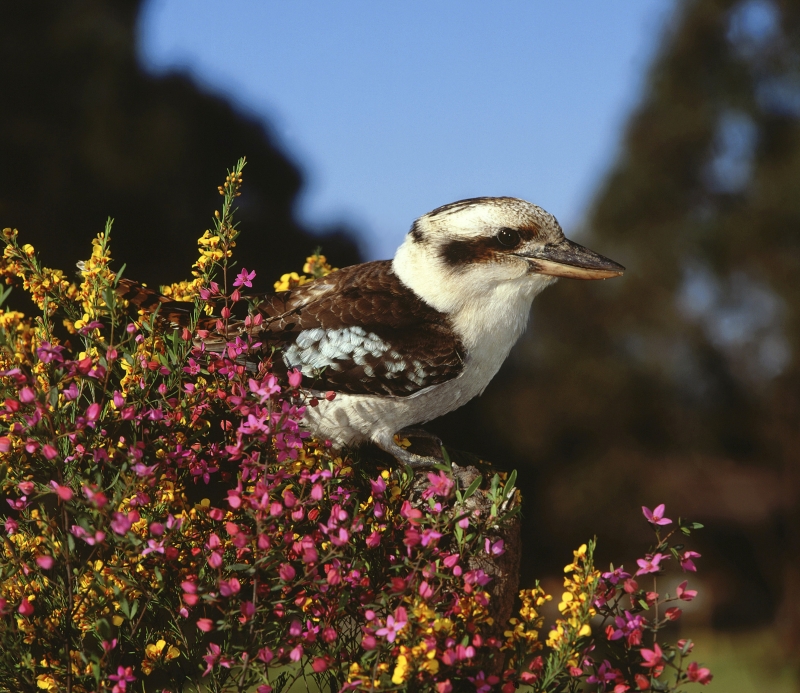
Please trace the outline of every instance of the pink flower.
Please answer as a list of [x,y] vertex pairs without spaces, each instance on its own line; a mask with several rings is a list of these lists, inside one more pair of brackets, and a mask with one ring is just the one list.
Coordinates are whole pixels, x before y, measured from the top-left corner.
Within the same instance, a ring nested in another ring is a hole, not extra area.
[[72,489],[67,486],[63,486],[52,480],[50,483],[51,486],[62,501],[71,501],[74,495]]
[[49,462],[58,456],[58,452],[53,446],[49,444],[45,444],[42,448],[42,453]]
[[381,539],[381,534],[377,531],[373,531],[367,537],[365,542],[368,548],[374,548],[380,545]]
[[380,476],[375,480],[370,479],[371,490],[373,497],[378,498],[382,497],[386,489],[386,484],[384,479]]
[[19,392],[19,400],[24,403],[28,404],[33,402],[36,398],[35,391],[31,387],[27,386],[22,388]]
[[91,503],[97,508],[102,508],[107,504],[108,500],[103,492],[87,486],[83,486],[82,491],[89,501]]
[[680,599],[686,601],[690,601],[697,596],[697,590],[690,590],[686,589],[688,581],[684,581],[676,587],[676,596]]
[[213,623],[211,619],[207,618],[201,618],[196,621],[197,628],[204,632],[209,632],[214,629]]
[[165,553],[165,549],[162,542],[157,541],[153,539],[148,539],[147,543],[147,547],[142,551],[142,557],[151,553],[158,553],[163,554]]
[[279,568],[279,575],[281,579],[286,582],[293,580],[296,575],[295,569],[289,564],[283,563]]
[[10,452],[12,446],[11,441],[7,436],[2,436],[0,439],[0,453],[5,453]]
[[252,618],[255,613],[256,608],[254,603],[250,601],[243,601],[240,605],[240,611],[241,613],[240,622],[245,623],[251,618]]
[[203,673],[203,676],[207,676],[213,669],[216,664],[226,668],[231,668],[231,662],[227,657],[222,657],[221,648],[220,646],[214,643],[210,643],[208,653],[202,657],[206,662],[207,667]]
[[708,668],[700,668],[696,662],[691,662],[687,668],[687,672],[688,680],[692,682],[697,682],[702,685],[706,685],[711,682],[713,676]]
[[663,663],[663,652],[657,643],[653,645],[653,650],[642,648],[640,652],[644,661],[640,666],[651,668],[658,666]]
[[54,564],[54,560],[52,556],[44,554],[36,557],[36,562],[38,566],[44,570],[48,570],[52,568]]
[[680,558],[680,564],[682,569],[686,572],[696,572],[696,567],[692,559],[701,557],[700,553],[693,551],[685,551]]
[[385,627],[378,629],[375,633],[376,635],[386,637],[389,643],[394,642],[397,633],[403,629],[407,623],[407,616],[405,610],[401,606],[396,610],[395,615],[399,617],[403,617],[403,620],[397,619],[392,615],[387,616]]
[[241,585],[238,579],[234,577],[226,581],[222,579],[219,583],[219,588],[220,594],[224,597],[229,597],[239,592],[241,588]]
[[422,494],[423,498],[427,499],[435,495],[444,498],[448,497],[452,491],[454,485],[452,480],[449,475],[442,471],[438,471],[437,473],[429,472],[427,476],[429,484],[428,488]]
[[183,371],[191,375],[196,375],[200,372],[201,366],[192,358],[188,358],[188,366],[183,367]]
[[295,389],[301,386],[302,380],[302,373],[296,368],[288,372],[288,379],[290,387]]
[[136,677],[132,673],[134,667],[126,667],[118,666],[117,673],[109,675],[109,679],[118,683],[114,687],[114,691],[125,691],[127,683],[135,681]]
[[22,616],[27,617],[31,616],[34,612],[34,608],[30,601],[25,596],[22,600],[17,610]]
[[657,525],[667,525],[672,523],[672,520],[664,517],[665,508],[665,504],[660,504],[652,511],[648,508],[644,506],[642,508],[643,513],[648,522]]
[[639,570],[634,574],[637,576],[657,572],[661,569],[660,564],[661,561],[670,557],[663,554],[657,553],[650,557],[646,557],[643,559],[637,559],[637,563],[639,566]]
[[112,520],[110,524],[112,529],[116,534],[125,535],[130,529],[133,523],[138,521],[140,518],[139,512],[134,510],[126,514],[128,515],[118,512],[114,512],[112,516]]
[[55,361],[62,363],[64,359],[60,352],[64,350],[64,346],[52,345],[48,341],[43,341],[39,347],[35,350],[40,361],[44,363]]
[[87,530],[80,526],[75,524],[70,529],[70,533],[86,542],[87,544],[92,545],[102,543],[106,536],[105,532],[98,530],[93,533],[92,535],[91,530]]
[[252,287],[252,280],[256,277],[256,272],[254,271],[248,273],[246,269],[242,267],[242,269],[233,282],[233,286],[237,287],[244,286],[248,287]]
[[100,416],[101,408],[99,403],[94,402],[87,408],[86,415],[86,419],[93,422],[98,420]]
[[485,540],[484,549],[486,553],[491,555],[498,556],[503,555],[505,551],[504,548],[504,541],[500,539],[492,543],[488,537]]
[[401,507],[401,516],[406,519],[413,523],[418,523],[422,517],[422,512],[418,509],[413,507],[409,501],[405,500]]

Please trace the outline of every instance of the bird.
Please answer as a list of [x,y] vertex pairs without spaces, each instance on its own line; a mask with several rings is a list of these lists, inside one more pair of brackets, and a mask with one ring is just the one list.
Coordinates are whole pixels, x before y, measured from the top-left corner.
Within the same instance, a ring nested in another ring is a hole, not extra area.
[[314,281],[261,299],[254,307],[261,320],[251,321],[249,330],[268,350],[278,346],[284,367],[302,373],[303,383],[319,403],[306,409],[303,425],[316,437],[339,449],[371,442],[408,467],[427,467],[439,460],[413,453],[397,443],[394,436],[404,429],[423,424],[459,408],[484,391],[527,326],[533,298],[559,278],[595,280],[621,276],[625,267],[566,238],[556,218],[535,204],[514,197],[483,197],[460,200],[437,208],[415,220],[392,260],[378,260],[340,269]]

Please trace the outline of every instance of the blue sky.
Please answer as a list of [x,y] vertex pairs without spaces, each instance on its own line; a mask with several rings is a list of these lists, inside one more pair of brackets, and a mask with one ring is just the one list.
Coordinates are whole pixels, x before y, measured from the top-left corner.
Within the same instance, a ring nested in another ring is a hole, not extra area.
[[342,221],[356,230],[368,259],[390,257],[416,217],[436,207],[461,198],[488,195],[510,195],[532,200],[557,216],[567,232],[579,236],[581,220],[605,172],[614,160],[628,114],[637,105],[647,72],[674,9],[674,0],[504,0],[477,2],[473,0],[339,0],[332,2],[305,0],[148,0],[140,19],[139,49],[142,62],[151,72],[188,71],[202,87],[231,99],[240,109],[263,120],[284,151],[302,169],[307,182],[298,202],[297,217],[314,229]]

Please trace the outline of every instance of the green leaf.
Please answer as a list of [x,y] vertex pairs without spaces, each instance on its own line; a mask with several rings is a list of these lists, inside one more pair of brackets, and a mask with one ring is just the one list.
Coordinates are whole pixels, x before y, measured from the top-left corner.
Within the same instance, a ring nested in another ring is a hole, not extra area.
[[0,286],[0,307],[4,304],[11,292],[13,287],[9,286],[8,288],[4,289]]
[[669,688],[669,683],[666,681],[661,681],[657,679],[651,679],[651,688],[656,691],[667,691]]
[[512,470],[509,475],[504,488],[505,497],[510,498],[514,490],[515,484],[517,477],[517,470]]
[[467,500],[475,493],[480,486],[483,480],[482,475],[478,475],[469,486],[463,496],[463,500]]
[[107,307],[112,310],[115,309],[116,295],[112,287],[108,287],[102,290],[102,295]]
[[512,518],[521,512],[522,508],[522,505],[517,505],[506,513],[501,517],[501,521],[506,521]]

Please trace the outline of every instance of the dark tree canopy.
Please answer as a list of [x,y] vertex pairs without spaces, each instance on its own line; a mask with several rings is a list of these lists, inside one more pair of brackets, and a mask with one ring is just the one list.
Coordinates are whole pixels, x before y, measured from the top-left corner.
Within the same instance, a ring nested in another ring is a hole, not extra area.
[[91,251],[90,240],[112,216],[115,220],[112,242],[113,256],[127,263],[126,276],[156,284],[186,279],[197,254],[195,242],[207,227],[219,200],[216,187],[241,155],[249,158],[239,218],[244,229],[237,258],[249,268],[256,267],[263,289],[283,273],[301,268],[303,260],[319,243],[341,265],[359,261],[356,248],[341,230],[324,238],[313,237],[293,220],[292,206],[301,183],[299,172],[276,147],[262,124],[237,112],[222,99],[202,93],[189,79],[178,74],[157,79],[144,73],[135,60],[135,21],[141,3],[128,0],[96,1],[71,0],[23,4],[5,12],[0,27],[0,68],[4,97],[0,117],[0,214],[3,226],[17,227],[25,241],[33,244],[47,265],[69,270]]

